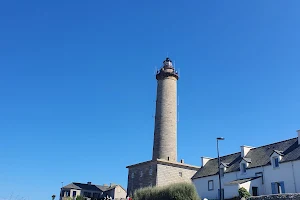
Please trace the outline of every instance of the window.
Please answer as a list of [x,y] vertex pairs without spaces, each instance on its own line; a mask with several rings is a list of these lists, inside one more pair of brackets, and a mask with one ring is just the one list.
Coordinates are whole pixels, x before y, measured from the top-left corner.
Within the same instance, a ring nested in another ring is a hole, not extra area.
[[149,174],[151,177],[152,173],[152,168],[150,168],[149,170]]
[[73,191],[73,195],[71,196],[76,197],[76,191]]
[[182,177],[182,172],[179,172],[179,176]]
[[92,198],[91,197],[91,193],[89,192],[84,192],[84,197]]
[[223,177],[224,177],[224,168],[220,168],[220,176]]
[[140,171],[140,177],[144,176],[143,175],[143,171]]
[[131,178],[134,178],[134,172],[131,173]]
[[279,166],[279,158],[278,157],[274,157],[273,160],[273,168],[278,168]]
[[99,198],[99,193],[93,193],[93,198]]
[[272,193],[273,194],[280,194],[285,193],[284,181],[283,183],[283,181],[281,182],[275,182],[271,183]]
[[252,187],[252,196],[258,196],[258,187]]
[[70,195],[70,191],[65,191],[65,192],[66,195],[64,196],[69,197]]
[[214,190],[213,180],[209,180],[208,183],[208,189],[209,191]]
[[241,163],[241,171],[242,173],[246,173],[246,163]]

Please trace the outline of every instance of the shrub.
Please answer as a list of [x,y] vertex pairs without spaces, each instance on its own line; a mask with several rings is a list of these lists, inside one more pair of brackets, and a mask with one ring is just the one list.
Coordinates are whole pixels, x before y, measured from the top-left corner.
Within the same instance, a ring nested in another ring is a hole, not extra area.
[[161,187],[150,187],[137,190],[134,194],[133,199],[134,200],[200,200],[197,193],[195,188],[194,185],[187,183],[179,183],[175,184],[172,184],[167,186]]
[[82,196],[78,196],[77,195],[76,200],[84,200],[86,199]]
[[247,199],[248,198],[251,196],[250,194],[245,188],[241,187],[240,189],[239,187],[238,194],[239,192],[239,197],[242,198],[243,197]]

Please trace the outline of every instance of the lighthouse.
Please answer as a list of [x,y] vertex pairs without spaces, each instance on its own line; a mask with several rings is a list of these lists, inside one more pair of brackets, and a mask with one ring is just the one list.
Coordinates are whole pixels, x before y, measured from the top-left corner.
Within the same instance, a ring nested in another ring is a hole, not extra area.
[[164,159],[170,161],[177,162],[177,81],[179,77],[173,65],[172,61],[167,57],[160,70],[156,73],[157,85],[156,108],[155,119],[154,136],[153,151],[152,160],[160,159]]
[[142,162],[127,166],[128,170],[128,176],[127,195],[132,196],[135,190],[145,187],[164,186],[174,183],[185,182],[191,182],[191,178],[197,171],[200,167],[184,163],[183,158],[177,163],[177,82],[179,78],[177,71],[176,71],[170,58],[165,58],[161,67],[156,74],[157,85],[156,104],[155,118],[154,135],[152,159],[147,161]]

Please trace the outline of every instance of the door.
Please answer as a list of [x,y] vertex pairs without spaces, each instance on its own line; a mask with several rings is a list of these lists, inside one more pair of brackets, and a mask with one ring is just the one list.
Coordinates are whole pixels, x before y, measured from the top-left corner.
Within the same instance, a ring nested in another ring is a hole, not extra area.
[[258,187],[252,187],[252,196],[258,196]]

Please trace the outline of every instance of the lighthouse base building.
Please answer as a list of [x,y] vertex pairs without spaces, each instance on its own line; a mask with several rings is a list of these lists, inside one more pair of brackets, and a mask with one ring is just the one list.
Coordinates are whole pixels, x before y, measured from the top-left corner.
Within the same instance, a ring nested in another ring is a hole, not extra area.
[[132,196],[135,190],[140,188],[152,186],[163,186],[174,183],[185,182],[192,182],[191,179],[196,172],[201,168],[199,167],[186,164],[183,161],[177,162],[177,81],[179,77],[177,72],[173,66],[172,61],[167,57],[161,68],[156,74],[157,84],[157,88],[156,109],[155,118],[154,139],[152,160],[128,166],[128,176],[127,195]]
[[173,162],[162,159],[158,159],[156,160],[152,160],[136,164],[129,166],[127,166],[128,170],[128,176],[127,195],[133,195],[135,190],[141,188],[146,187],[159,186],[163,186],[174,183],[185,182],[191,183],[191,179],[200,167],[190,165],[180,162]]

